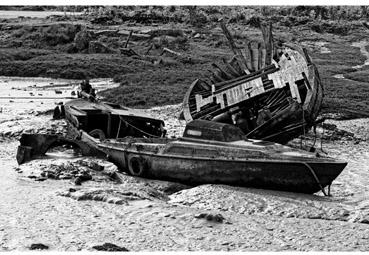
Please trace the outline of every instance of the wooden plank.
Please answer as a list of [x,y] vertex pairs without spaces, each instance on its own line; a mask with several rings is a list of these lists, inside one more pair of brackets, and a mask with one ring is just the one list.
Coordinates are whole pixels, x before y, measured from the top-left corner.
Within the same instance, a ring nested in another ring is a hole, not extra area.
[[246,66],[246,61],[241,51],[236,45],[231,34],[227,28],[223,20],[221,20],[220,23],[221,28],[228,41],[232,51],[233,51],[234,54],[240,57],[238,60],[240,65],[241,65],[242,69],[247,70],[248,70]]
[[219,70],[220,72],[221,74],[222,72],[222,77],[225,77],[227,79],[232,79],[238,77],[233,75],[223,68],[215,63],[210,64],[215,68]]
[[258,66],[259,56],[259,43],[257,42],[252,42],[254,43],[250,43],[251,54],[252,64],[253,70],[255,71],[259,70],[259,64]]
[[241,74],[237,72],[237,69],[236,71],[230,63],[229,63],[223,58],[222,60],[225,66],[225,67],[227,70],[233,77],[237,77],[241,76]]
[[231,60],[227,62],[237,71],[238,74],[239,72],[239,76],[243,75],[245,74],[245,70],[242,69],[238,63],[237,58],[236,60],[236,56],[233,56]]
[[269,24],[261,24],[261,30],[263,37],[265,45],[266,51],[266,65],[267,65],[271,64],[274,53],[274,47],[272,29],[272,24],[270,21]]
[[259,57],[260,55],[259,62],[259,69],[263,69],[265,67],[266,63],[266,52],[265,45],[266,44],[262,43],[259,51]]
[[243,50],[246,62],[246,67],[247,65],[248,70],[253,71],[255,71],[252,66],[252,58],[251,54],[250,43],[248,43],[248,44]]

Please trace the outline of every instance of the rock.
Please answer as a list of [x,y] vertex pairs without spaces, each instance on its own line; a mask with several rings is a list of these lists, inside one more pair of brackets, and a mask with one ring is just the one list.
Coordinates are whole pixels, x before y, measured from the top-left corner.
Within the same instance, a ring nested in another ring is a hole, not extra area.
[[45,250],[50,248],[46,245],[40,243],[36,243],[34,244],[30,244],[32,245],[28,248],[31,250]]
[[47,170],[45,177],[52,179],[58,179],[58,177],[55,173],[48,171]]
[[78,179],[79,177],[82,182],[87,181],[92,179],[92,178],[91,174],[84,172],[86,173],[82,173],[78,175],[77,176]]
[[110,243],[105,243],[102,245],[98,245],[91,247],[94,249],[100,251],[129,251],[127,248],[118,246],[114,244]]
[[74,184],[77,185],[81,185],[82,183],[82,181],[80,177],[78,177],[74,180]]
[[365,224],[369,224],[369,219],[363,219],[358,222]]
[[44,177],[38,177],[34,179],[36,180],[34,181],[44,181],[48,179]]
[[226,219],[220,214],[216,214],[214,215],[210,213],[203,213],[196,215],[193,217],[201,219],[204,218],[208,221],[211,221],[219,223],[224,223],[222,222]]

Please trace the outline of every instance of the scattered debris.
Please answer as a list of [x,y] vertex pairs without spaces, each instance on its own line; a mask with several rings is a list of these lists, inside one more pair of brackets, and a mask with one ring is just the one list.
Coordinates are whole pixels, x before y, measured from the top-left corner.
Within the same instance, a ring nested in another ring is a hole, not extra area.
[[97,245],[92,247],[92,248],[97,250],[100,251],[119,252],[120,251],[130,251],[127,248],[115,245],[116,244],[109,243],[105,243],[102,245]]
[[193,217],[200,219],[207,219],[205,220],[210,221],[218,223],[224,223],[222,222],[226,219],[220,214],[205,213],[201,213],[196,215]]
[[34,244],[30,244],[32,245],[28,248],[31,250],[45,250],[50,248],[48,246],[41,243],[36,243]]
[[66,190],[62,190],[57,192],[58,195],[72,198],[79,201],[83,200],[87,200],[100,201],[115,204],[124,205],[128,205],[130,201],[143,200],[147,200],[151,201],[156,200],[167,201],[169,198],[164,194],[155,189],[148,186],[143,186],[138,183],[123,183],[125,184],[115,185],[108,189],[106,188],[86,188],[76,189],[74,188]]
[[324,128],[324,132],[322,138],[322,139],[329,140],[333,140],[331,141],[338,140],[342,140],[342,139],[359,141],[359,143],[361,139],[356,137],[354,133],[350,132],[340,129],[338,129],[336,125],[332,124],[324,123],[322,125],[323,130]]

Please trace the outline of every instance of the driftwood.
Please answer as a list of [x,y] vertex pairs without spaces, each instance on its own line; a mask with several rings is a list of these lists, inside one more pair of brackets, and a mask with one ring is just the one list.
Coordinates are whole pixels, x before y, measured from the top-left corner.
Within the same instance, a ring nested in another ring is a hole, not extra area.
[[[146,34],[132,33],[131,36],[132,39],[143,40],[150,39],[151,37],[150,35]],[[123,30],[119,30],[118,33],[118,35],[129,36],[131,32],[132,31]]]
[[159,29],[155,30],[150,30],[147,32],[146,33],[150,35],[152,37],[156,37],[165,35],[169,36],[178,37],[183,37],[184,35],[184,31],[180,29]]
[[180,60],[182,62],[187,63],[192,62],[192,60],[190,56],[184,55],[180,53],[173,50],[169,49],[165,47],[164,47],[161,54],[159,55],[163,55],[164,53],[168,53],[174,56]]
[[166,52],[176,56],[178,57],[182,57],[182,54],[175,51],[167,48],[165,47],[164,46],[162,53],[159,55],[162,55]]
[[120,30],[98,30],[100,31],[95,31],[94,34],[96,36],[106,35],[107,36],[117,36],[119,31]]

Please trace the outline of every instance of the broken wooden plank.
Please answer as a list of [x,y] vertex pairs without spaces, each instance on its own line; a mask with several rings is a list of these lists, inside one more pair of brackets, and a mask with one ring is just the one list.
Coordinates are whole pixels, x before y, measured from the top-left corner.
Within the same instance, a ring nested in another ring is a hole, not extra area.
[[235,56],[233,56],[231,60],[228,61],[228,62],[237,72],[240,76],[245,74],[245,72],[240,66]]
[[217,69],[223,74],[221,75],[227,79],[232,79],[238,77],[236,76],[235,76],[225,70],[225,69],[218,65],[214,63],[212,63],[212,66]]
[[234,54],[239,56],[239,64],[241,65],[242,69],[249,71],[246,65],[246,61],[241,51],[236,45],[231,34],[227,28],[222,19],[220,22],[220,23],[222,30],[228,41],[232,51],[234,52]]
[[259,43],[257,42],[252,42],[249,44],[250,46],[252,66],[254,71],[260,70],[259,69],[259,64],[258,66],[259,56]]
[[264,43],[262,43],[260,44],[259,53],[259,69],[263,69],[266,65],[266,48]]
[[94,35],[99,36],[103,35],[108,36],[114,36],[118,35],[119,30],[115,29],[117,30],[106,29],[108,30],[103,30],[93,31]]
[[265,60],[266,65],[267,65],[271,64],[274,53],[273,54],[274,48],[273,38],[272,29],[272,23],[270,22],[267,24],[261,24],[261,31],[263,36],[264,44],[265,42],[266,54],[266,62]]
[[231,64],[229,63],[223,58],[222,60],[225,66],[225,67],[230,74],[232,74],[233,77],[238,77],[242,75],[243,74],[241,74],[235,70]]
[[[134,39],[142,39],[140,40],[150,39],[151,37],[150,35],[146,34],[144,34],[132,33],[131,38]],[[118,35],[129,36],[129,35],[131,32],[132,31],[123,30],[119,30],[118,33]]]
[[243,50],[244,56],[246,61],[246,65],[249,71],[256,71],[253,68],[252,63],[252,59],[250,45],[250,41],[245,48]]

